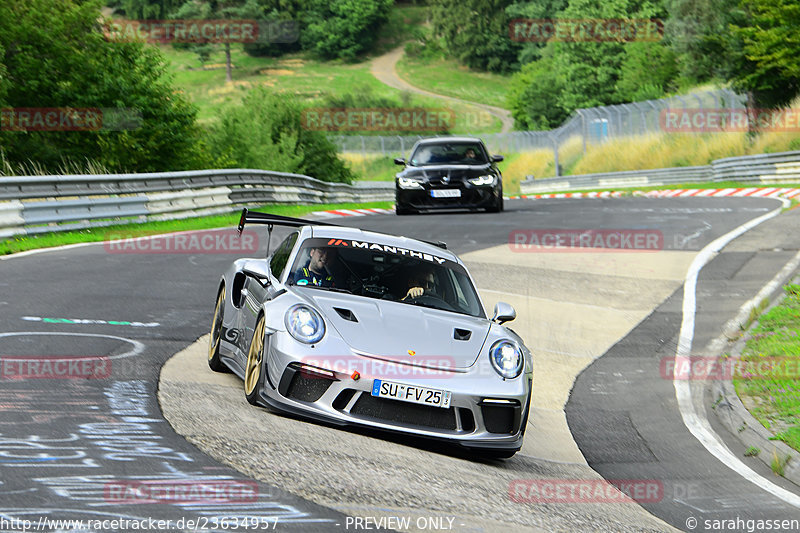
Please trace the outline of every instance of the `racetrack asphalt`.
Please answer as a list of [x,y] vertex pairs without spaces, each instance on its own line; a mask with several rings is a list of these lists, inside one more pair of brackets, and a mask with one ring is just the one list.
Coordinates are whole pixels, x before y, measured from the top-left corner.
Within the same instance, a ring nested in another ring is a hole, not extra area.
[[[548,460],[546,442],[505,462],[476,462],[427,445],[333,429],[277,416],[245,404],[235,386],[168,383],[162,388],[181,410],[193,413],[181,437],[163,420],[155,397],[161,364],[208,331],[218,276],[236,254],[111,253],[101,244],[1,260],[2,277],[0,357],[110,357],[111,373],[92,379],[2,379],[2,427],[0,431],[0,517],[83,518],[118,515],[173,518],[236,515],[278,517],[280,529],[331,531],[345,527],[349,516],[415,516],[410,507],[433,517],[459,518],[455,531],[494,531],[493,525],[549,531],[670,530],[634,504],[522,504],[509,501],[509,483],[518,479],[592,479],[598,476],[579,461]],[[776,207],[776,201],[760,199],[616,199],[596,200],[509,201],[506,213],[365,217],[341,223],[446,242],[467,261],[488,303],[487,291],[521,293],[519,272],[479,254],[506,245],[512,229],[625,228],[660,230],[670,262],[694,251],[736,226]],[[561,254],[545,254],[562,263],[560,270],[535,264],[542,254],[524,254],[526,276],[539,275],[542,283],[527,279],[540,301],[564,302],[559,289],[600,318],[604,302],[627,301],[632,331],[612,332],[630,339],[650,318],[637,327],[635,321],[649,300],[643,295],[651,284],[667,296],[681,285],[675,275],[650,277],[635,271],[621,253],[611,253],[606,260],[605,272],[575,272]],[[260,480],[256,501],[202,503],[125,501],[123,509],[110,488],[132,482],[245,483],[251,478],[213,458],[224,459]],[[625,442],[580,437],[582,432],[599,431],[603,421],[574,429],[581,454],[596,468],[592,454],[611,453]],[[714,294],[715,308],[729,319],[752,285],[739,289],[736,277],[718,280],[725,290]],[[539,336],[564,337],[560,348],[569,346],[568,331],[580,328],[578,318],[587,313],[567,324],[539,322],[524,327]],[[779,269],[782,256],[764,256],[751,280]],[[674,429],[657,437],[676,446],[692,446],[691,438]],[[201,386],[226,387],[224,404],[210,403]],[[668,319],[641,333],[649,340],[674,326]],[[566,400],[554,391],[533,400],[544,406]],[[656,401],[668,410],[675,397],[664,390]],[[547,363],[543,358],[534,380],[547,382]],[[623,392],[616,401],[643,404],[637,395]],[[673,516],[645,503],[645,507],[682,528]],[[280,446],[266,447],[256,436],[280,439]],[[603,353],[585,351],[581,368]],[[583,372],[575,391],[592,368],[606,360],[608,353]],[[715,458],[692,453],[703,464],[714,464]],[[706,498],[719,487],[701,483]],[[232,438],[234,425],[250,432]],[[531,349],[541,342],[522,334]],[[588,261],[588,267],[599,268],[599,259]],[[618,430],[623,435],[629,426],[621,422]],[[670,270],[651,262],[652,270]],[[212,458],[191,445],[200,444]],[[658,480],[671,479],[664,470]]]

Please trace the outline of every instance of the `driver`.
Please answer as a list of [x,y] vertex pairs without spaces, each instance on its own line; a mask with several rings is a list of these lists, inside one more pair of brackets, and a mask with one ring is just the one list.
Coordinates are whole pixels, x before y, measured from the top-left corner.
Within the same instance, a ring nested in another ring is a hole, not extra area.
[[309,261],[306,266],[298,270],[295,276],[295,285],[311,285],[323,287],[333,287],[333,279],[326,267],[336,258],[336,251],[332,249],[324,247],[313,247],[309,249]]
[[409,288],[407,294],[400,300],[413,299],[422,296],[427,291],[431,293],[435,286],[435,279],[433,271],[429,269],[416,270],[409,278],[408,283]]

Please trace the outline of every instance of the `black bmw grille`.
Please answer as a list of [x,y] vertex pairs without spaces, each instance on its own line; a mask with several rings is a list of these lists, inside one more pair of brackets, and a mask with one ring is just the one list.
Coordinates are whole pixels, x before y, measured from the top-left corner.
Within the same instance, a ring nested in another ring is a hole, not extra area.
[[455,410],[451,407],[447,409],[420,405],[388,399],[380,399],[363,392],[351,410],[351,414],[368,417],[375,419],[403,424],[414,425],[430,428],[446,430],[456,430]]

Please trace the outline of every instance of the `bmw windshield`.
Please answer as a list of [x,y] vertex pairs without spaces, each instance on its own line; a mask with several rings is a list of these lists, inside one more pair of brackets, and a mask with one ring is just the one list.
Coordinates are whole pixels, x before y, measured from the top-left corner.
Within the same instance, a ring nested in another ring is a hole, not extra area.
[[412,154],[409,162],[411,166],[442,165],[486,165],[489,161],[482,144],[478,142],[448,142],[443,144],[429,143],[419,144]]
[[457,263],[435,255],[393,246],[348,240],[321,238],[311,238],[303,243],[288,274],[287,285],[292,285],[346,293],[376,299],[387,300],[459,313],[480,318],[486,318],[483,309],[474,287],[464,268]]

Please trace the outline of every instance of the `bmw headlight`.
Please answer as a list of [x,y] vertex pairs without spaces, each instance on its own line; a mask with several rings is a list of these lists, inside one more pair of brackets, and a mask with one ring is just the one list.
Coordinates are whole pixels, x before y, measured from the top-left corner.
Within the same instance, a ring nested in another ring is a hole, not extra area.
[[480,186],[489,185],[493,185],[495,182],[495,176],[491,175],[485,175],[470,179],[468,181],[473,185]]
[[412,179],[403,177],[398,177],[398,183],[399,187],[403,189],[419,189],[423,188],[420,182]]
[[489,357],[492,365],[496,372],[502,377],[508,379],[516,378],[522,372],[524,365],[524,358],[521,350],[517,344],[507,340],[501,340],[494,343],[489,350]]
[[315,343],[321,340],[325,333],[325,326],[322,318],[317,311],[303,304],[298,304],[290,307],[285,316],[285,322],[288,332],[297,340],[304,343],[311,344]]

